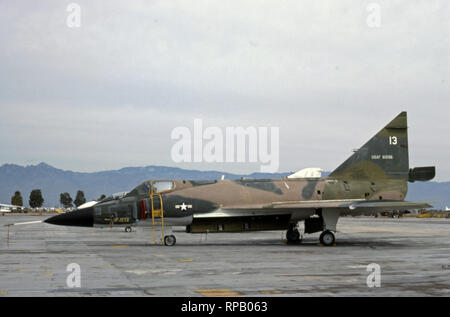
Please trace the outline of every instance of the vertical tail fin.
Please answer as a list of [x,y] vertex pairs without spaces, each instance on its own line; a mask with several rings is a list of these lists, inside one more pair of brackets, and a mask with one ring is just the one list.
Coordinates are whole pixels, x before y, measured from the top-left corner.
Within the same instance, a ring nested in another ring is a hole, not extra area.
[[402,112],[351,156],[328,176],[337,179],[362,179],[366,180],[391,178],[400,179],[408,179],[409,165],[408,146],[407,123],[407,112]]

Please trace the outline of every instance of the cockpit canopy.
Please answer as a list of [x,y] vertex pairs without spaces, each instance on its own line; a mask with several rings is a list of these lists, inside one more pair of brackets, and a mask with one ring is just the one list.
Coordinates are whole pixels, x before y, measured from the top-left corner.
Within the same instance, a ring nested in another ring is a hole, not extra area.
[[147,181],[141,184],[134,189],[130,192],[129,192],[127,196],[145,195],[149,195],[151,193],[156,194],[169,191],[173,189],[175,185],[173,181],[161,180],[158,180],[154,181]]
[[153,193],[159,193],[171,190],[174,188],[174,182],[172,181],[153,181],[151,183],[153,187]]

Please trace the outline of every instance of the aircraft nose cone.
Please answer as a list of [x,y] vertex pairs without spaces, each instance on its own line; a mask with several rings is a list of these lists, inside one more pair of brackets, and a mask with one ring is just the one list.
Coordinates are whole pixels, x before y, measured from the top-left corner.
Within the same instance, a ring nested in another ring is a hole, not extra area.
[[45,220],[44,222],[55,225],[72,226],[89,227],[93,227],[94,221],[93,208],[91,207],[66,213],[57,215]]

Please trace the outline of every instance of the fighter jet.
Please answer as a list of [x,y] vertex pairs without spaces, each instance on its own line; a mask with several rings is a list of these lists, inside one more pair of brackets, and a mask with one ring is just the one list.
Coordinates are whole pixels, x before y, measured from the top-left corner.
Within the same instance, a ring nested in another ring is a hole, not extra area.
[[432,207],[426,202],[404,202],[409,182],[431,180],[435,175],[435,166],[410,169],[409,163],[407,127],[407,112],[402,112],[326,177],[288,177],[277,179],[248,179],[193,181],[185,180],[150,180],[144,182],[129,192],[111,196],[87,208],[49,218],[44,222],[57,225],[95,227],[122,226],[129,232],[132,226],[152,228],[155,241],[155,232],[161,233],[160,242],[168,246],[175,245],[176,239],[171,230],[171,226],[186,226],[186,233],[238,232],[273,230],[286,230],[286,239],[288,243],[300,243],[302,236],[299,230],[299,223],[304,221],[304,235],[322,231],[319,242],[326,246],[334,245],[337,222],[340,216],[371,214],[393,210],[418,209]]

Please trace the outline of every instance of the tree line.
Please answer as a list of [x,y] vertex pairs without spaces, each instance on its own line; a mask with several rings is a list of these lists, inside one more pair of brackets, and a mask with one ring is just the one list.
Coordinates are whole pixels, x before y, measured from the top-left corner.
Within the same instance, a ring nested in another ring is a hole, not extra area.
[[[76,194],[75,200],[74,201],[68,192],[61,193],[59,203],[65,208],[69,208],[74,206],[78,207],[86,202],[85,194],[82,190],[78,190]],[[45,200],[43,199],[42,193],[40,189],[35,189],[31,191],[29,198],[29,206],[32,208],[41,208]],[[16,191],[11,199],[11,205],[19,206],[23,206],[23,199],[20,191]],[[99,201],[105,198],[105,194],[100,196],[97,201]]]

